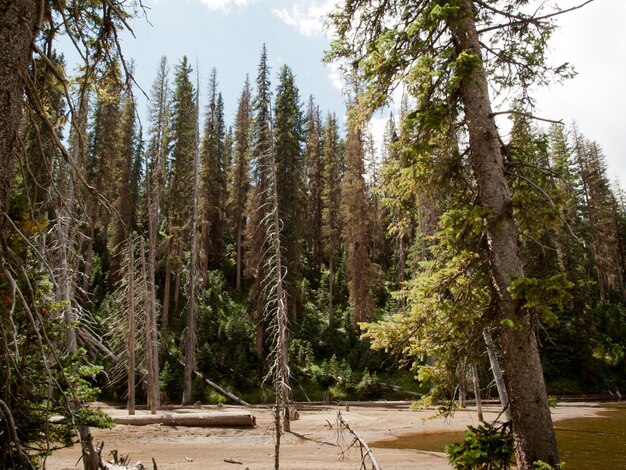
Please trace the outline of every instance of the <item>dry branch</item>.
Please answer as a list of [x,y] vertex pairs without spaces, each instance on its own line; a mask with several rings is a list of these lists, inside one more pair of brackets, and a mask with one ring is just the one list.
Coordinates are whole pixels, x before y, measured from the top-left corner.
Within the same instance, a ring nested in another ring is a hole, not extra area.
[[356,443],[358,443],[361,449],[362,455],[361,465],[360,469],[366,469],[364,462],[365,457],[369,458],[371,462],[373,470],[382,470],[378,463],[373,453],[367,444],[349,425],[343,418],[339,410],[337,413],[337,420],[339,424],[339,430],[346,429],[354,438],[353,443],[348,447],[352,447]]

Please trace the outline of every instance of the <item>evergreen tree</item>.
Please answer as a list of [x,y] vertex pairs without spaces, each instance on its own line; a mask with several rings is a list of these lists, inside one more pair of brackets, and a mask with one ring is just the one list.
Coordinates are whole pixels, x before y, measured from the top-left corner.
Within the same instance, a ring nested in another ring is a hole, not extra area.
[[[171,119],[171,167],[166,194],[168,234],[168,245],[163,304],[163,316],[167,318],[170,307],[177,313],[179,304],[181,277],[184,264],[183,260],[184,248],[187,244],[190,236],[196,236],[190,233],[189,223],[191,212],[191,204],[187,198],[181,198],[193,184],[193,160],[195,148],[196,128],[195,92],[190,78],[192,69],[186,57],[183,57],[175,72]],[[173,303],[170,304],[172,270],[174,274]]]
[[118,155],[114,167],[115,193],[114,206],[115,212],[110,246],[111,256],[110,274],[115,281],[120,279],[118,272],[121,268],[122,252],[129,236],[133,221],[132,186],[133,167],[136,155],[135,147],[136,143],[136,109],[132,90],[127,90],[122,100],[122,107],[119,126],[119,132],[120,138]]
[[321,266],[322,254],[322,199],[323,183],[322,138],[321,119],[319,107],[315,104],[313,96],[311,94],[309,102],[306,119],[306,155],[305,159],[307,168],[308,200],[307,204],[308,212],[307,216],[308,236],[309,243],[312,254],[312,265],[315,276],[319,276]]
[[252,125],[251,94],[249,81],[247,76],[239,101],[235,124],[233,156],[233,163],[231,171],[231,181],[229,195],[229,214],[231,218],[231,225],[234,231],[235,249],[235,264],[236,272],[235,287],[238,292],[242,287],[242,276],[244,237],[247,215],[245,211],[250,186],[249,169],[249,163],[251,155],[251,130]]
[[[330,57],[341,58],[354,65],[366,88],[361,99],[363,114],[368,115],[387,101],[390,91],[408,76],[418,104],[415,124],[426,133],[462,109],[468,142],[469,162],[477,190],[477,203],[486,210],[484,215],[491,280],[498,320],[516,326],[502,328],[500,336],[504,352],[518,468],[531,469],[539,459],[555,467],[560,462],[550,415],[535,333],[536,325],[528,309],[523,308],[523,301],[512,294],[514,279],[524,278],[517,226],[511,206],[511,192],[505,173],[505,159],[492,112],[490,85],[501,90],[519,89],[522,98],[528,98],[528,88],[537,83],[545,83],[551,76],[566,77],[570,74],[567,66],[550,67],[545,61],[546,37],[552,30],[551,16],[542,11],[526,12],[526,2],[495,2],[488,6],[472,0],[461,0],[454,3],[424,0],[416,2],[347,2],[332,15],[337,34]],[[356,14],[361,21],[352,21]]]
[[355,324],[372,318],[374,307],[370,292],[371,284],[371,263],[369,258],[370,242],[370,220],[368,211],[366,190],[362,130],[361,126],[353,116],[349,121],[346,142],[345,159],[346,169],[341,184],[341,214],[343,222],[342,235],[347,257],[346,266],[350,299],[351,316]]
[[289,301],[291,319],[295,322],[299,305],[301,301],[300,284],[303,276],[301,259],[303,255],[304,227],[306,212],[306,199],[304,175],[304,156],[302,151],[303,135],[303,119],[298,91],[293,73],[287,65],[283,65],[279,73],[274,110],[274,148],[276,167],[277,200],[283,225],[281,230],[284,264],[287,272],[283,280]]
[[591,237],[590,246],[594,259],[599,296],[601,300],[608,300],[612,291],[624,294],[617,228],[617,220],[615,212],[616,202],[606,175],[606,166],[602,152],[598,144],[587,140],[574,127],[573,132],[575,157],[580,173],[586,206],[585,216],[589,225]]
[[86,235],[87,241],[85,252],[83,290],[88,293],[92,273],[94,252],[96,251],[104,267],[103,271],[108,272],[109,263],[108,238],[111,212],[102,201],[115,201],[115,176],[116,166],[119,161],[120,148],[119,123],[120,119],[122,86],[119,65],[117,61],[105,70],[98,83],[95,109],[91,133],[91,139],[87,165],[87,174],[89,181],[98,192],[90,195],[88,202],[88,212],[89,222]]
[[[168,73],[167,59],[164,55],[160,60],[156,76],[151,90],[149,142],[145,157],[146,172],[145,177],[148,240],[149,240],[145,285],[146,297],[146,319],[148,370],[148,404],[153,414],[160,406],[158,342],[157,335],[156,264],[160,222],[161,216],[164,212],[162,203],[165,190],[165,179],[167,172],[167,159],[169,139],[169,119],[170,115]],[[168,311],[164,305],[161,316],[161,324],[166,328],[169,322]],[[169,299],[169,289],[167,293]]]
[[321,153],[323,173],[323,181],[321,198],[322,208],[321,229],[322,245],[325,261],[328,266],[328,316],[329,324],[333,325],[335,321],[334,306],[334,294],[335,274],[341,253],[341,229],[342,225],[341,210],[341,183],[342,173],[341,152],[336,118],[333,114],[328,114],[323,130],[322,147]]
[[225,210],[226,181],[225,128],[222,96],[217,89],[217,73],[215,67],[211,73],[209,88],[209,101],[207,110],[201,154],[202,170],[202,181],[201,185],[202,201],[201,215],[202,247],[203,254],[202,269],[204,283],[207,283],[207,270],[220,268],[224,261],[224,250],[223,246]]
[[263,262],[265,238],[264,221],[267,214],[265,202],[265,196],[268,190],[268,184],[264,169],[269,163],[268,159],[273,151],[273,146],[271,130],[271,95],[269,69],[266,48],[263,44],[256,82],[257,88],[253,104],[253,126],[252,133],[253,145],[250,163],[251,179],[251,188],[248,194],[247,209],[249,216],[244,239],[246,244],[245,265],[245,274],[251,281],[249,296],[251,304],[251,317],[255,324],[256,337],[255,342],[256,351],[259,357],[263,357],[265,337],[265,331],[263,317],[264,308],[262,290],[262,282],[265,276]]

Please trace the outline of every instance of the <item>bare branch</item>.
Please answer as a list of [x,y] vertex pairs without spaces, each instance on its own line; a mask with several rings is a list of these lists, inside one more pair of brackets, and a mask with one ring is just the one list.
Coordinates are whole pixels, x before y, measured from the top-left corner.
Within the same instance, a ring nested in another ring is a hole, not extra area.
[[513,110],[509,110],[505,111],[493,112],[489,114],[489,117],[494,117],[498,115],[502,115],[509,114],[517,115],[531,119],[555,124],[564,125],[563,120],[553,120],[551,119],[538,117],[529,113]]

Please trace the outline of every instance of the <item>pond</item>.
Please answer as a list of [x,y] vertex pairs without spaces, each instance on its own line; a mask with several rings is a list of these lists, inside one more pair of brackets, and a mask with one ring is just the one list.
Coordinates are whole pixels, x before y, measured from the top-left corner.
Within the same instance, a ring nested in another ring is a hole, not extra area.
[[[607,411],[601,412],[599,416],[564,420],[555,423],[555,427],[561,460],[566,462],[566,470],[603,470],[626,469],[626,404],[616,404],[602,404]],[[406,434],[391,440],[380,441],[369,443],[373,447],[398,449],[409,448],[420,450],[443,452],[443,447],[452,443],[462,441],[465,433],[456,431],[444,431],[442,432],[416,433]]]

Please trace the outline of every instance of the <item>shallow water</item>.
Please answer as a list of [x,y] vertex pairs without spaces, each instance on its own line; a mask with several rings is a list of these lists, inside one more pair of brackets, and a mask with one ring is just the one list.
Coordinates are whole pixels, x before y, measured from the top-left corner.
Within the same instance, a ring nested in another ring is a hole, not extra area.
[[[561,460],[566,462],[566,470],[611,470],[626,469],[626,404],[609,404],[602,406],[610,409],[596,417],[578,418],[565,420],[555,423],[555,427]],[[405,434],[392,440],[380,441],[369,443],[373,447],[399,449],[410,448],[419,450],[443,452],[443,447],[452,443],[461,441],[464,437],[464,433],[457,431],[443,431],[439,432]]]

